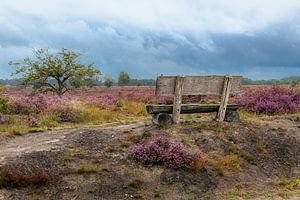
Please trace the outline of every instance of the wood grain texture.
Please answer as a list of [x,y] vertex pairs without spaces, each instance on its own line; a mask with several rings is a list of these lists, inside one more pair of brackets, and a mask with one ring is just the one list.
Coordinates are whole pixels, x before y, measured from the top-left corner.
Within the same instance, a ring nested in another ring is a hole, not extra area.
[[232,77],[227,76],[224,78],[223,89],[221,97],[220,105],[216,120],[219,122],[225,121],[224,120],[225,116],[230,92],[232,84]]
[[181,104],[182,100],[182,91],[183,87],[184,77],[180,76],[178,76],[175,78],[175,82],[174,95],[174,103],[172,115],[173,122],[174,124],[178,124],[180,121]]
[[[205,113],[216,112],[219,110],[219,104],[182,104],[181,107],[181,114],[201,113]],[[149,114],[157,114],[162,113],[171,114],[173,110],[173,105],[148,105],[147,104],[146,109]],[[239,106],[240,105],[234,104],[228,104],[227,106],[227,110],[231,110],[234,111],[238,110]]]
[[[224,79],[225,76],[185,76],[183,82],[182,95],[221,95],[223,87]],[[173,96],[175,87],[176,76],[159,76],[158,78],[157,76],[156,87],[156,95],[159,96]],[[237,92],[240,90],[241,84],[242,76],[232,76],[232,82],[231,93]]]

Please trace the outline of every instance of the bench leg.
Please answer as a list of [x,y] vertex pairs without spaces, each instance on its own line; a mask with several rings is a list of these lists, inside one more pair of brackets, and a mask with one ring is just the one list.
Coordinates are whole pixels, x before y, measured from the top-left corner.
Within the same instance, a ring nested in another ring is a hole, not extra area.
[[176,80],[175,85],[174,97],[173,108],[172,116],[173,122],[174,124],[178,124],[180,121],[181,104],[182,100],[182,92],[184,77],[180,76],[177,76],[175,82]]
[[230,77],[226,76],[224,80],[224,84],[222,93],[220,105],[216,120],[219,122],[225,121],[224,120],[227,106],[230,92],[232,81],[232,77]]

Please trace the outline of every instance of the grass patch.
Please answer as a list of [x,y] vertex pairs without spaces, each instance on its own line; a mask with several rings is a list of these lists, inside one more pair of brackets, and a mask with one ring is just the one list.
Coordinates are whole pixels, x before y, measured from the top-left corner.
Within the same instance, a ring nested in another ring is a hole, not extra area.
[[27,125],[19,124],[20,125],[16,124],[15,125],[9,126],[6,130],[7,132],[11,134],[20,136],[21,135],[28,133],[30,129]]
[[236,173],[237,172],[241,171],[240,163],[239,159],[237,155],[227,155],[223,156],[221,155],[217,155],[210,159],[208,159],[208,165],[210,165],[220,176],[224,176],[225,175],[225,171],[234,172]]
[[71,147],[67,150],[69,151],[64,155],[64,161],[71,161],[73,157],[77,157],[75,156],[80,157],[85,156],[87,154],[84,150],[72,148]]
[[228,151],[229,151],[229,153],[235,154],[239,156],[249,162],[252,162],[254,159],[254,157],[249,153],[244,150],[239,146],[236,144],[230,143]]
[[75,173],[80,174],[91,174],[99,172],[98,171],[98,169],[93,167],[81,167],[75,171],[77,172]]
[[59,123],[58,123],[60,119],[59,118],[57,115],[43,115],[45,116],[41,116],[40,121],[41,127],[55,127],[59,125]]
[[74,121],[77,123],[86,123],[97,124],[113,122],[117,122],[121,120],[125,120],[136,119],[147,116],[144,103],[128,102],[123,102],[121,106],[116,108],[111,107],[105,108],[98,107],[93,105],[87,104],[80,102],[76,102],[74,106],[74,107],[76,114]]
[[265,155],[269,154],[268,153],[267,149],[266,148],[267,143],[263,137],[262,139],[260,139],[257,143],[257,148],[259,151],[261,153]]
[[71,109],[75,112],[74,121],[66,123],[62,123],[60,117],[55,114],[47,115],[41,115],[37,116],[39,119],[39,127],[29,127],[27,124],[28,119],[26,116],[16,115],[7,115],[5,124],[0,124],[0,132],[4,132],[9,133],[15,135],[22,135],[26,133],[35,132],[39,132],[51,130],[57,130],[73,128],[84,128],[97,127],[112,123],[119,124],[131,122],[137,120],[144,119],[149,116],[146,111],[144,103],[128,102],[124,101],[121,107],[116,109],[115,107],[106,107],[108,108],[99,107],[81,102],[77,102],[73,101],[71,105]]
[[285,180],[273,182],[270,182],[271,185],[276,187],[280,186],[278,187],[282,187],[289,190],[300,189],[300,178],[293,178],[295,179]]
[[143,183],[143,181],[139,179],[135,179],[131,181],[128,186],[131,188],[138,189],[140,189]]
[[161,198],[162,196],[162,195],[160,191],[156,191],[154,194],[154,198]]

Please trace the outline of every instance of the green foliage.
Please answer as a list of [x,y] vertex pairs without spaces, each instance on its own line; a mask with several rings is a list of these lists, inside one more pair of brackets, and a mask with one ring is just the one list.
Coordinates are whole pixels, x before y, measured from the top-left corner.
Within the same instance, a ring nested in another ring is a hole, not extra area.
[[289,190],[294,190],[292,189],[300,188],[300,178],[294,178],[294,179],[279,181],[274,182],[270,182],[270,184],[274,186],[278,186],[283,187]]
[[42,116],[40,120],[40,123],[42,127],[56,127],[58,125],[58,121],[60,120],[58,116],[56,115],[44,115],[46,116]]
[[0,86],[0,113],[8,113],[9,111],[9,101],[6,97],[5,98],[2,94],[4,87]]
[[131,80],[129,74],[127,72],[121,71],[123,72],[120,72],[118,80],[118,85],[123,86],[123,85],[127,85],[130,81]]
[[78,171],[75,171],[79,174],[87,174],[96,173],[99,171],[95,168],[82,167],[76,170]]
[[157,191],[154,193],[154,198],[161,198],[162,196],[161,192]]
[[114,81],[111,75],[110,74],[106,74],[108,75],[105,75],[104,80],[104,85],[109,88],[113,85]]
[[137,86],[141,86],[142,84],[142,83],[141,79],[137,76],[134,80],[135,85]]
[[28,57],[24,59],[20,62],[11,62],[8,64],[13,65],[19,67],[13,75],[22,75],[22,84],[31,84],[35,85],[35,88],[45,91],[52,91],[59,95],[63,95],[66,91],[67,92],[70,86],[74,86],[90,84],[92,80],[97,79],[100,74],[100,71],[93,68],[92,64],[85,65],[78,62],[78,58],[82,55],[78,53],[64,49],[55,54],[50,52],[49,49],[41,49],[34,51],[35,58],[34,60]]
[[8,113],[9,111],[9,103],[8,99],[0,95],[0,112],[3,113]]
[[15,124],[16,122],[16,116],[10,115],[6,117],[6,123],[9,124]]
[[129,185],[130,187],[135,189],[139,189],[143,183],[143,181],[139,179],[135,179],[133,180],[129,183]]

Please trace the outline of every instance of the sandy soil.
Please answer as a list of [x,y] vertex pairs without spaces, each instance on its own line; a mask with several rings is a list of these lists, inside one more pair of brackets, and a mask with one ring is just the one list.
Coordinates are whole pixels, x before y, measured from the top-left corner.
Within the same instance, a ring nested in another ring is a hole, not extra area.
[[[56,177],[54,182],[50,185],[37,187],[33,186],[18,188],[0,188],[0,199],[173,199],[281,199],[285,198],[300,199],[300,187],[289,190],[281,185],[269,184],[279,180],[291,180],[300,177],[300,126],[299,121],[284,117],[270,120],[245,121],[240,123],[225,123],[221,124],[207,120],[187,121],[180,125],[167,128],[156,127],[147,121],[125,125],[105,128],[69,130],[52,132],[35,133],[2,140],[0,148],[0,166],[19,164],[27,166],[40,166],[55,171]],[[202,150],[207,156],[209,160],[207,166],[198,172],[194,173],[178,170],[167,169],[161,166],[146,167],[132,160],[129,155],[130,145],[156,135],[165,135],[176,141],[181,142],[188,148]],[[220,172],[217,161],[227,155],[236,155],[238,159],[239,170],[234,170],[227,166]],[[97,169],[92,173],[79,174],[77,170],[82,167]]]

